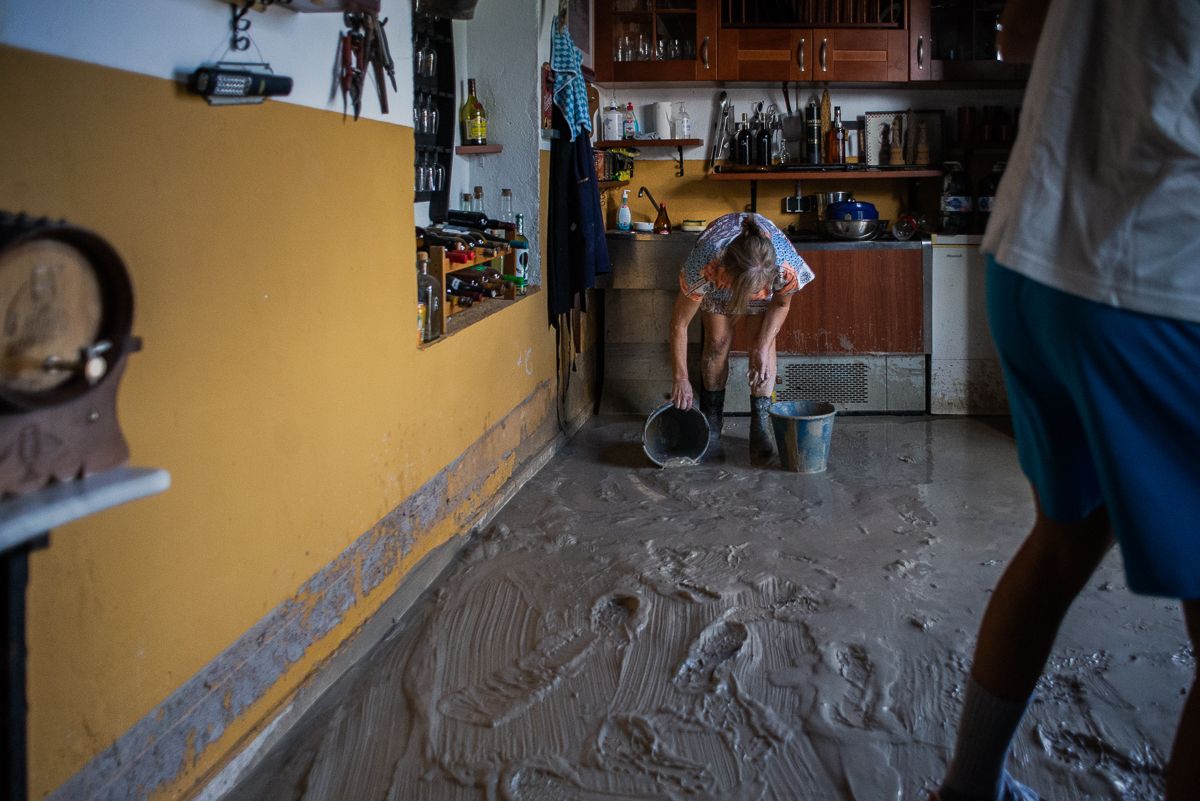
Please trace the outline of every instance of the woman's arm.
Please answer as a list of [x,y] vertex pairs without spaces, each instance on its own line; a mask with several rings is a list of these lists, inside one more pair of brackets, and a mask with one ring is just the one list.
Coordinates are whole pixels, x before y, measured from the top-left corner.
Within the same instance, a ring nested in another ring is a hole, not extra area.
[[765,313],[759,336],[749,354],[749,380],[752,390],[764,388],[771,390],[775,379],[775,360],[771,357],[774,352],[772,346],[787,316],[790,306],[792,295],[780,296],[776,293]]
[[669,340],[673,377],[671,400],[676,407],[683,409],[691,408],[693,404],[693,392],[688,376],[687,356],[688,336],[688,326],[700,308],[700,301],[692,299],[682,293],[677,294],[670,324]]

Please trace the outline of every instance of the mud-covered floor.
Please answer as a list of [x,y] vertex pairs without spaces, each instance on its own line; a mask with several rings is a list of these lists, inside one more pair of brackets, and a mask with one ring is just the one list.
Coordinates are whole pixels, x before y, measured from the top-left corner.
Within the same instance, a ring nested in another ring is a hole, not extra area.
[[[749,466],[746,418],[726,421],[725,456],[699,467],[663,470],[651,466],[640,449],[641,420],[596,418],[526,486],[373,654],[345,675],[228,798],[240,801],[405,801],[409,799],[579,801],[654,799],[923,801],[948,757],[976,626],[990,590],[1033,519],[1031,499],[1003,423],[965,418],[838,418],[828,473],[808,476]],[[1163,764],[1193,666],[1176,603],[1129,595],[1114,554],[1072,611],[1014,748],[1013,772],[1053,801],[1160,798]]]

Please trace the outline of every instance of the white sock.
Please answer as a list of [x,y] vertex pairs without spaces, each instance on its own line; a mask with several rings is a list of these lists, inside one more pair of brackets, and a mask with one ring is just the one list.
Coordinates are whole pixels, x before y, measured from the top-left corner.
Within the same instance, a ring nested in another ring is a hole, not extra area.
[[1001,783],[1011,741],[1026,709],[1027,702],[1012,701],[994,696],[970,677],[968,684],[953,757],[942,786],[955,794],[977,799],[998,799],[1001,791]]

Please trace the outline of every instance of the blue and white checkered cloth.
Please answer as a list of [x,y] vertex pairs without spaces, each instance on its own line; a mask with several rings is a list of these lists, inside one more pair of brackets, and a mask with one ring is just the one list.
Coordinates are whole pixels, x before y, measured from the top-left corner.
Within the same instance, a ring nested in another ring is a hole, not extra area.
[[589,133],[592,129],[587,98],[586,81],[582,73],[582,56],[568,33],[566,24],[560,24],[560,18],[556,17],[552,26],[551,68],[554,72],[553,100],[561,111],[570,130],[570,137],[573,142],[581,128]]

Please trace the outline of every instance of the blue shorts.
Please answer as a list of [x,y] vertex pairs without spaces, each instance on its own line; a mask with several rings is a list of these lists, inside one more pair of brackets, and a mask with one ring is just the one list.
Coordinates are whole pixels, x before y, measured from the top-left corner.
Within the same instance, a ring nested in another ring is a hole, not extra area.
[[987,258],[987,305],[991,330],[1001,357],[1021,466],[1034,487],[1045,515],[1060,522],[1077,522],[1104,504],[1123,556],[1128,586],[1136,593],[1200,600],[1200,324],[1143,314],[1094,302],[1039,284]]

